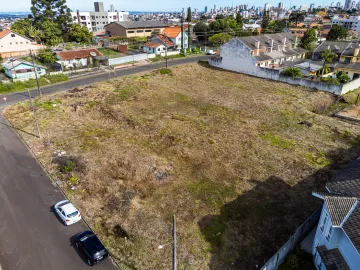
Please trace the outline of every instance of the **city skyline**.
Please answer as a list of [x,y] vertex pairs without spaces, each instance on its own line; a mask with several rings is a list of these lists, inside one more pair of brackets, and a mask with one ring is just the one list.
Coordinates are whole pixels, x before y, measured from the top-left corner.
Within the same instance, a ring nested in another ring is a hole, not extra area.
[[[113,5],[115,10],[122,11],[137,11],[152,12],[161,11],[168,12],[175,11],[180,12],[184,8],[190,7],[194,10],[196,8],[199,12],[203,12],[206,5],[209,10],[216,5],[218,8],[228,6],[246,4],[250,7],[254,5],[263,7],[267,3],[273,7],[278,7],[279,2],[283,2],[285,8],[296,5],[297,7],[304,6],[309,6],[314,1],[306,1],[299,3],[293,0],[289,1],[251,1],[247,2],[246,0],[239,1],[223,0],[200,0],[196,1],[196,5],[194,5],[194,1],[187,0],[177,1],[167,1],[161,0],[154,2],[143,0],[138,0],[124,3],[123,1],[115,0],[105,0],[104,3],[105,10],[110,10],[110,5]],[[18,0],[16,5],[12,5],[7,7],[2,6],[5,12],[25,12],[30,11],[31,4],[29,0]],[[78,10],[85,11],[93,11],[94,7],[93,2],[81,2],[77,0],[67,0],[67,6],[74,11]],[[334,1],[326,1],[317,1],[316,6],[320,5],[324,6],[329,5]],[[342,7],[346,3],[341,0]]]

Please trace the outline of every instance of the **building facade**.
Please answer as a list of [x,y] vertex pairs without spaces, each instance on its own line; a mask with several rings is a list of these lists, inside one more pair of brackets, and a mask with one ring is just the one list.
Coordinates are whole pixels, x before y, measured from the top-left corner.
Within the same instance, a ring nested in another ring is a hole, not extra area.
[[[181,27],[168,27],[163,30],[162,34],[167,36],[172,42],[176,44],[177,48],[177,49],[181,49],[182,38]],[[183,40],[184,44],[184,48],[187,48],[188,46],[188,34],[186,30],[185,32],[185,27],[183,32],[184,36]],[[186,29],[187,31],[187,28]]]
[[347,19],[341,19],[338,17],[334,16],[333,20],[332,21],[332,25],[334,25],[334,24],[342,26],[350,30],[357,32],[359,36],[360,30],[360,16],[351,16]]
[[332,181],[326,184],[326,188],[327,192],[313,192],[313,195],[323,200],[324,202],[320,219],[316,232],[314,240],[312,253],[314,257],[314,262],[317,269],[320,270],[334,269],[355,270],[359,269],[360,263],[360,206],[359,202],[360,194],[360,183],[358,179],[360,179],[360,159],[358,158],[346,168],[338,173]]
[[40,49],[45,48],[45,46],[37,44],[32,40],[28,38],[18,34],[8,29],[5,30],[0,32],[0,55],[2,58],[6,58],[24,55],[28,55],[30,54],[30,50],[33,50],[36,55],[36,51]]
[[149,37],[155,32],[159,33],[159,34],[163,32],[166,27],[168,27],[167,23],[160,21],[134,21],[120,22],[116,21],[105,26],[106,35],[112,37],[118,36],[116,37],[125,37],[129,38],[134,37]]
[[120,12],[116,11],[112,12],[113,11],[105,11],[102,2],[95,2],[94,4],[95,8],[95,12],[81,12],[83,11],[71,12],[71,14],[73,19],[73,23],[76,23],[87,27],[90,32],[95,32],[104,31],[107,24],[114,22],[119,22],[128,20],[129,13],[124,11]]
[[33,78],[36,78],[35,71],[37,75],[37,76],[41,76],[46,75],[46,68],[42,66],[38,65],[35,64],[35,69],[33,65],[34,64],[28,63],[30,62],[14,59],[10,59],[1,65],[3,66],[6,76],[12,79],[18,79],[25,80]]

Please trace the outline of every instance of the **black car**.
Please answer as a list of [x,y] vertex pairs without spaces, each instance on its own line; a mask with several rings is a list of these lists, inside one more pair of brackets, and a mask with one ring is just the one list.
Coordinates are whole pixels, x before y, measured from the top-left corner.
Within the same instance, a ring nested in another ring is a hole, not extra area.
[[86,231],[81,233],[80,233],[75,236],[75,244],[78,249],[82,250],[86,257],[87,262],[90,266],[95,264],[109,256],[108,252],[100,241],[94,233],[90,231]]

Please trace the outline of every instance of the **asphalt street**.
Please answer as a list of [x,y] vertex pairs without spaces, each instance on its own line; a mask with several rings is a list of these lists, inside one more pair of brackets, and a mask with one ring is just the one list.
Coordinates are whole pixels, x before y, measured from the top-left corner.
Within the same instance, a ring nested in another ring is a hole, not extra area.
[[[64,226],[52,211],[52,206],[57,202],[64,199],[63,195],[52,182],[14,130],[0,113],[0,270],[39,270],[90,269],[78,253],[71,240],[74,235],[87,229],[86,225],[82,222],[69,226]],[[109,74],[105,73],[69,81],[64,84],[42,88],[43,94],[49,94],[79,86],[91,84],[95,82],[109,80]],[[112,72],[111,78],[119,77],[164,67],[165,62],[150,65],[134,67],[129,69]],[[0,110],[4,109],[7,105],[19,102],[28,98],[27,93],[14,93],[7,96],[7,104],[0,100]],[[183,64],[205,59],[205,56],[200,56],[169,61],[169,66]],[[94,267],[93,269],[118,269],[109,258]],[[31,94],[35,97],[39,93],[33,90]]]

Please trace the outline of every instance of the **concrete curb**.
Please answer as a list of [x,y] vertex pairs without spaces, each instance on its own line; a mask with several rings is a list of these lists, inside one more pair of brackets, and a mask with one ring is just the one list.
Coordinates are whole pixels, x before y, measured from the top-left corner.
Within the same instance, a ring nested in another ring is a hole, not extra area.
[[334,116],[339,118],[352,121],[360,123],[360,119],[348,116],[342,115],[341,112],[339,112],[334,115]]

